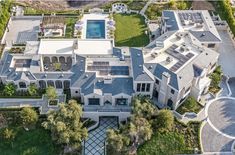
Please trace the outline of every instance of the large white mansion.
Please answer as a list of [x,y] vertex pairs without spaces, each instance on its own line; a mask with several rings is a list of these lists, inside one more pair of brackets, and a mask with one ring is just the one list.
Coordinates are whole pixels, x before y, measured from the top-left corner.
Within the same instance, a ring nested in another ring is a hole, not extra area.
[[109,23],[108,15],[100,14],[85,14],[83,18],[83,26],[81,39],[42,39],[39,41],[28,41],[23,54],[12,54],[5,52],[1,68],[0,77],[3,83],[14,82],[18,87],[18,89],[26,89],[31,83],[35,83],[41,88],[45,88],[49,86],[53,86],[59,91],[65,89],[70,89],[72,97],[79,97],[84,104],[83,111],[110,112],[129,112],[132,97],[139,94],[148,96],[161,105],[176,109],[187,96],[192,95],[199,101],[201,96],[207,92],[211,81],[208,76],[215,68],[219,54],[217,51],[218,45],[222,42],[208,11],[189,11],[163,11],[160,28],[161,36],[154,40],[147,46],[143,48],[127,47],[115,47],[114,40],[109,38],[107,34],[109,30],[107,26]]

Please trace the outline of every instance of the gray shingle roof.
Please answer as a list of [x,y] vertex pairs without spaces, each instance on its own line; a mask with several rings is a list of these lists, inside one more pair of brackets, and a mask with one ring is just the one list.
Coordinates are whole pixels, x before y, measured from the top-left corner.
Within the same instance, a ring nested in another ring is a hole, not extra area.
[[221,42],[221,40],[215,36],[212,32],[208,31],[190,31],[192,30],[188,31],[196,38],[201,42]]
[[94,83],[92,84],[89,83],[91,82],[88,82],[82,86],[81,92],[85,95],[87,95],[95,92],[95,90],[100,90],[102,94],[100,95],[104,95],[105,93],[109,93],[113,95],[116,95],[122,93],[126,94],[131,96],[134,92],[133,87],[133,79],[131,78],[113,78],[111,84],[105,84],[103,80],[97,79],[91,79],[89,80],[94,80]]
[[178,23],[177,23],[174,11],[172,11],[166,10],[162,12],[163,17],[165,17],[164,22],[165,20],[166,24],[170,26],[169,28],[168,26],[168,31],[175,31],[179,30]]
[[144,71],[143,67],[144,63],[142,51],[139,49],[134,48],[130,48],[131,58],[132,67],[133,75],[133,79],[136,81],[151,81],[155,80],[153,79],[145,72]]
[[155,76],[159,79],[161,80],[162,79],[162,75],[165,71],[166,72],[170,74],[170,80],[169,85],[176,89],[177,90],[179,90],[178,80],[177,75],[169,70],[163,66],[159,64],[150,63],[146,63],[144,64],[149,71]]

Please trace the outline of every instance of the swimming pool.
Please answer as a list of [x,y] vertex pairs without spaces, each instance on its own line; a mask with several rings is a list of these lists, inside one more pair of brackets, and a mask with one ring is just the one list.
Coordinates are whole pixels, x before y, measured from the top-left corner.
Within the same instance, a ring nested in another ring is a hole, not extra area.
[[105,39],[105,20],[87,20],[86,38],[89,39],[93,39],[100,38]]

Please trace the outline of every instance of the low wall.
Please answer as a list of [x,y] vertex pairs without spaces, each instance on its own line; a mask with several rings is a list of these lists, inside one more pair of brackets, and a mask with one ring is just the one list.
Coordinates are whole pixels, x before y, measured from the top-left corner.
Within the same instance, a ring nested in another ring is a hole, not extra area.
[[84,111],[83,113],[83,117],[85,118],[89,118],[94,120],[98,122],[99,122],[99,117],[102,116],[114,116],[119,117],[119,122],[124,121],[129,117],[131,116],[130,112],[95,112],[97,111],[92,112],[88,112]]

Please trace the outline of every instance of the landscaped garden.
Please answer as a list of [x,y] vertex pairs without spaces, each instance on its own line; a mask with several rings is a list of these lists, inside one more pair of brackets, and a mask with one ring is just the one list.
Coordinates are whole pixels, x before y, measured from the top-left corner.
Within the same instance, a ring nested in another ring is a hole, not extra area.
[[42,118],[38,118],[37,112],[33,109],[29,108],[24,108],[22,109],[17,109],[9,111],[4,110],[0,110],[0,146],[0,151],[2,155],[17,155],[15,154],[24,155],[40,155],[44,154],[51,155],[55,155],[59,154],[60,148],[53,144],[52,140],[50,136],[50,132],[47,131],[41,127],[41,124]]
[[181,10],[185,10],[190,8],[191,6],[191,2],[187,1],[178,1],[176,2],[175,0],[171,0],[171,1],[165,3],[159,4],[155,4],[153,3],[149,5],[145,13],[147,15],[148,19],[153,20],[157,20],[160,16],[161,18],[162,11],[165,10],[177,10],[177,9]]
[[24,108],[10,109],[0,109],[0,150],[1,154],[6,155],[13,155],[17,154],[22,155],[44,155],[73,154],[80,155],[82,150],[81,146],[81,142],[86,138],[88,133],[87,128],[97,123],[89,119],[82,119],[82,108],[75,100],[71,100],[66,104],[59,104],[59,111],[51,111],[46,117],[44,116],[38,117],[38,109],[34,109],[29,107]]
[[235,21],[234,12],[231,6],[230,1],[231,0],[224,0],[222,1],[211,1],[211,2],[215,7],[218,14],[220,15],[221,19],[226,20],[233,34],[235,35]]
[[199,122],[190,122],[186,125],[175,119],[171,111],[167,110],[159,110],[154,107],[149,100],[145,99],[138,99],[138,98],[133,101],[133,112],[132,116],[125,124],[121,125],[120,130],[107,130],[107,154],[118,155],[125,155],[130,154],[147,155],[145,154],[151,155],[160,154],[164,155],[175,154],[187,154],[200,153],[200,144],[199,131],[201,123]]
[[217,66],[213,73],[210,75],[211,81],[210,88],[209,86],[209,91],[213,93],[214,94],[218,93],[220,90],[221,89],[219,85],[222,79],[222,71],[221,66]]
[[17,86],[13,83],[4,84],[0,83],[0,97],[3,98],[41,98],[42,96],[45,92],[46,91],[42,89],[38,89],[38,87],[34,84],[29,85],[28,89],[26,90],[17,90]]
[[202,105],[195,100],[196,99],[192,97],[188,97],[184,102],[185,103],[183,103],[178,107],[176,111],[182,115],[186,113],[187,112],[193,112],[197,114],[203,107]]
[[114,19],[116,23],[115,40],[115,45],[118,46],[140,47],[146,46],[149,42],[148,34],[147,36],[144,32],[148,30],[144,21],[144,17],[140,16],[142,15],[134,14],[127,15],[123,14],[114,14]]

